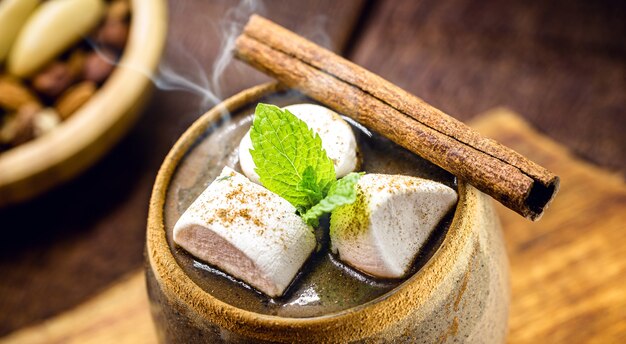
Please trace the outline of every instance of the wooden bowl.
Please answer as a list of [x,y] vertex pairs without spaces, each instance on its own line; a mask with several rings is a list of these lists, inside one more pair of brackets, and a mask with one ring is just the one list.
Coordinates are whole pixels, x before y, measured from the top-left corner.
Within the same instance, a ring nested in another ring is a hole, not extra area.
[[[228,124],[219,121],[224,112],[237,113],[243,108],[249,109],[261,99],[267,96],[281,97],[274,83],[248,89],[230,98],[205,114],[188,129],[170,151],[158,173],[151,198],[147,230],[146,267],[151,308],[160,340],[169,343],[223,342],[242,343],[321,343],[373,342],[377,343],[470,342],[501,343],[506,338],[509,300],[508,267],[499,222],[489,197],[464,182],[459,183],[459,201],[451,224],[440,247],[420,270],[398,287],[374,300],[353,308],[321,316],[306,318],[289,318],[255,313],[233,306],[214,297],[199,286],[186,274],[178,263],[169,244],[168,233],[176,220],[165,209],[171,182],[180,172],[184,181],[196,178],[194,174],[204,174],[183,168],[183,162],[219,148],[207,144],[213,126]],[[179,208],[185,205],[167,202]]]
[[155,71],[161,56],[166,36],[167,27],[166,4],[164,0],[131,0],[132,14],[129,36],[120,64],[97,93],[68,120],[46,135],[12,149],[0,155],[0,206],[15,203],[29,199],[59,184],[72,178],[95,162],[116,143],[137,119],[141,106],[145,103],[151,87],[149,76]]

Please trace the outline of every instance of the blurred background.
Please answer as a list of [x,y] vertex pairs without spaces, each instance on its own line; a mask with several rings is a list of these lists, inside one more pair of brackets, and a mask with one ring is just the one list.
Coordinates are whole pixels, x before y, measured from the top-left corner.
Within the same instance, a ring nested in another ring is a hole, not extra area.
[[[146,219],[151,188],[160,165],[171,146],[190,124],[219,100],[269,79],[241,62],[231,59],[230,44],[251,13],[258,13],[321,44],[393,82],[453,116],[467,122],[495,108],[506,107],[556,144],[569,161],[588,166],[584,176],[563,177],[560,209],[569,209],[571,215],[547,215],[541,222],[514,224],[516,214],[504,215],[505,233],[513,270],[512,342],[529,342],[542,337],[549,342],[586,342],[607,333],[607,342],[626,340],[626,260],[626,193],[623,180],[626,169],[626,1],[505,1],[432,0],[355,1],[286,1],[169,0],[167,39],[157,73],[152,78],[157,86],[135,125],[102,159],[75,178],[35,198],[0,208],[0,337],[35,326],[79,306],[142,269]],[[544,278],[545,285],[532,285],[522,279],[533,274],[532,264],[542,264],[541,251],[548,257],[553,247],[566,248],[569,256],[560,256],[564,269]],[[558,295],[570,308],[557,316],[534,311],[516,299],[535,304],[551,295]],[[584,241],[589,230],[599,227],[612,233],[604,242],[592,247],[570,245]],[[585,195],[595,195],[586,178],[604,178],[616,185],[585,201]],[[582,289],[567,277],[584,270],[584,279],[607,277]],[[525,146],[514,135],[504,139],[516,149]],[[542,294],[540,290],[550,290],[552,279],[560,281],[553,294]],[[517,226],[516,233],[507,232],[506,225]],[[587,265],[582,261],[597,259],[598,265]],[[571,205],[562,199],[577,199]]]

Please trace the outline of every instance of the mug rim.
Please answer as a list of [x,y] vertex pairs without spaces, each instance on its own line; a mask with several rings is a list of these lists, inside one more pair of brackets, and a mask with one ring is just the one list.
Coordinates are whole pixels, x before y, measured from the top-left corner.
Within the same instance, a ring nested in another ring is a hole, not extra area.
[[176,142],[161,165],[152,190],[147,223],[146,252],[148,263],[160,288],[169,300],[173,299],[183,303],[201,317],[222,328],[255,338],[276,340],[279,332],[284,332],[285,337],[303,336],[324,333],[325,337],[343,340],[365,338],[379,332],[403,319],[416,309],[422,308],[444,279],[445,272],[453,271],[456,259],[464,250],[472,233],[471,216],[463,216],[476,213],[481,199],[477,190],[461,180],[458,181],[458,200],[452,221],[439,247],[426,263],[412,276],[398,286],[378,297],[360,305],[336,312],[313,317],[294,318],[263,314],[239,308],[216,298],[204,290],[186,275],[175,259],[167,240],[164,218],[164,207],[169,184],[180,162],[199,137],[225,112],[232,112],[274,92],[284,91],[285,87],[274,81],[246,89],[232,96],[209,110],[193,123]]

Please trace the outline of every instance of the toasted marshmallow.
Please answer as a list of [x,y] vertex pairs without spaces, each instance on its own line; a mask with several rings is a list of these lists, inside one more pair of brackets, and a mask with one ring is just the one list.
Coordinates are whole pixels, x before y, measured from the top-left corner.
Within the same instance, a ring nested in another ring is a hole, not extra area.
[[354,203],[337,208],[331,214],[330,228],[331,246],[333,253],[338,254],[339,258],[349,265],[369,275],[384,278],[399,278],[404,276],[432,231],[457,201],[457,193],[449,187],[433,181],[409,176],[374,174],[365,174],[357,183],[357,199]]
[[296,209],[285,199],[259,185],[253,183],[244,176],[225,166],[219,177],[209,185],[184,213],[174,227],[173,236],[174,242],[196,257],[242,280],[271,297],[281,296],[316,246],[316,241],[312,227],[308,226],[296,213]]
[[[319,135],[322,141],[322,145],[326,152],[328,157],[333,161],[337,178],[340,178],[358,169],[360,163],[357,152],[358,148],[354,134],[349,124],[333,111],[323,106],[312,104],[296,104],[284,107],[300,119],[306,123],[309,128]],[[255,183],[260,184],[260,179],[258,175],[255,171],[256,166],[253,161],[249,150],[253,149],[249,130],[240,142],[239,149],[239,157],[242,170],[247,177]]]

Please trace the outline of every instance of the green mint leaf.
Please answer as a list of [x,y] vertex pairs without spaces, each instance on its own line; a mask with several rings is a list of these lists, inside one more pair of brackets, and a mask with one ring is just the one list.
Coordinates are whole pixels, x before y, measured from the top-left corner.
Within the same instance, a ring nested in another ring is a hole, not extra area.
[[319,136],[309,129],[305,122],[301,120],[287,110],[283,110],[276,106],[267,104],[259,103],[255,110],[255,116],[250,133],[253,148],[250,152],[261,182],[266,188],[284,198],[297,208],[301,214],[313,206],[327,194],[331,186],[335,181],[335,172],[333,163],[327,156]]
[[319,225],[318,219],[325,213],[330,213],[336,208],[340,206],[353,203],[356,199],[356,184],[363,173],[355,173],[353,172],[336,181],[331,187],[325,198],[324,198],[307,211],[302,217],[304,221],[310,225],[315,226]]
[[324,196],[321,186],[317,183],[316,172],[312,166],[308,166],[304,171],[301,180],[296,189],[302,192],[307,195],[309,203],[313,205],[319,202]]

